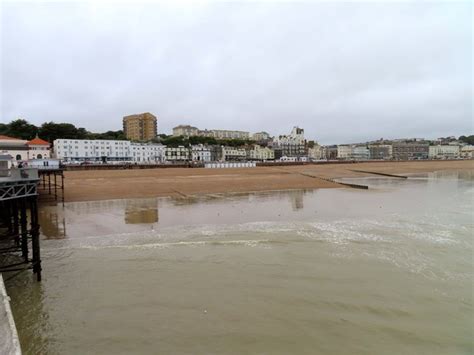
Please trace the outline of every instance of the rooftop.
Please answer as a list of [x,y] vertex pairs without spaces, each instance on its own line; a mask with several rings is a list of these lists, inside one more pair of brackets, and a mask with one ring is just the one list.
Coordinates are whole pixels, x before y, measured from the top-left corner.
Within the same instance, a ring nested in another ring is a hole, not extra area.
[[11,140],[22,141],[22,140],[17,138],[11,137],[4,135],[0,135],[0,140]]
[[28,145],[48,145],[49,147],[49,142],[46,141],[38,137],[35,138],[27,142]]

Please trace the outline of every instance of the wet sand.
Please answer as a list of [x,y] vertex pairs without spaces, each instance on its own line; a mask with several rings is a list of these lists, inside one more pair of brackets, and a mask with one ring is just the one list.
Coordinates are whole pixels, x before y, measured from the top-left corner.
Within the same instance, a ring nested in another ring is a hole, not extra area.
[[223,169],[188,168],[129,170],[104,170],[70,171],[65,172],[65,201],[85,201],[126,198],[138,198],[163,196],[186,197],[190,195],[232,192],[246,192],[280,190],[324,188],[338,188],[342,185],[302,174],[307,174],[327,179],[371,176],[371,174],[352,171],[359,170],[403,175],[408,174],[423,173],[446,170],[474,170],[474,161],[430,161],[333,164],[247,168]]

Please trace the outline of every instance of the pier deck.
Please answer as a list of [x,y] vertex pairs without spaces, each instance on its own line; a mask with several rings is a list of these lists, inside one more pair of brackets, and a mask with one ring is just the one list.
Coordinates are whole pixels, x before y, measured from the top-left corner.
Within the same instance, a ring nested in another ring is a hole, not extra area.
[[19,169],[0,169],[0,271],[6,281],[24,271],[31,269],[39,282],[41,279],[41,265],[38,214],[38,184],[39,180],[38,169],[29,168]]

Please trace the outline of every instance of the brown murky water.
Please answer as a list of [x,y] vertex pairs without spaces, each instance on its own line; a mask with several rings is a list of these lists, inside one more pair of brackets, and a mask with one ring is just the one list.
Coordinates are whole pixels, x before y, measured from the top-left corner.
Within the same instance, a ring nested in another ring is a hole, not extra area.
[[30,274],[25,274],[7,284],[24,352],[28,354],[240,354],[470,354],[473,350],[473,204],[474,192],[473,173],[445,173],[416,177],[406,180],[375,178],[356,181],[370,185],[370,190],[339,189],[203,196],[191,199],[143,199],[69,203],[64,206],[46,206],[41,209],[43,268],[44,282],[34,283]]

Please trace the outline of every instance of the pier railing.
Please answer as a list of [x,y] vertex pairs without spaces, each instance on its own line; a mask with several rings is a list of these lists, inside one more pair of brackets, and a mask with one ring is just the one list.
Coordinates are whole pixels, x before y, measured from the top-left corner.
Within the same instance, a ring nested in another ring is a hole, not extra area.
[[39,180],[38,171],[37,169],[29,168],[14,168],[12,169],[4,169],[0,170],[0,201],[33,196],[37,196],[37,184]]

